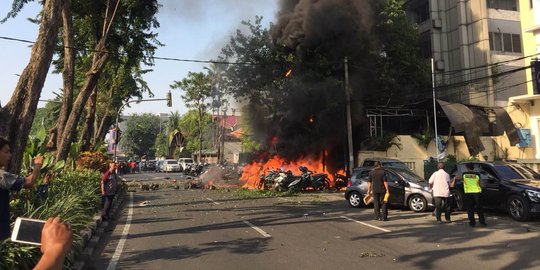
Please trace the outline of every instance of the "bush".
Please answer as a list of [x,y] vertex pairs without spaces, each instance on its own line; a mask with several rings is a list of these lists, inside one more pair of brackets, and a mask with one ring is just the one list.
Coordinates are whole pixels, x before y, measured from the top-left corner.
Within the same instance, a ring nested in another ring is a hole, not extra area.
[[109,160],[107,156],[100,152],[90,152],[86,151],[88,152],[82,152],[79,156],[76,162],[76,169],[79,170],[85,170],[89,169],[92,170],[105,171],[109,168],[108,167]]
[[[10,203],[11,211],[11,221],[14,222],[15,218],[20,216],[29,218],[44,219],[55,216],[59,216],[70,224],[74,233],[74,245],[71,252],[66,259],[64,267],[69,267],[73,266],[74,258],[82,252],[82,247],[77,245],[82,237],[79,232],[87,227],[94,215],[100,209],[100,183],[101,173],[97,171],[88,170],[66,172],[52,181],[48,187],[48,194],[47,198],[39,198],[35,189],[24,190],[14,196]],[[32,269],[41,255],[39,248],[11,242],[8,239],[0,244],[0,269]]]

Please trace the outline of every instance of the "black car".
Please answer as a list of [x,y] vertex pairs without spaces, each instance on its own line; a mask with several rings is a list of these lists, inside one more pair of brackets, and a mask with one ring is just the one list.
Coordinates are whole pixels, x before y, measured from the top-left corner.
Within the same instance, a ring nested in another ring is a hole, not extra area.
[[451,177],[456,177],[456,186],[451,191],[455,199],[456,207],[460,210],[464,210],[463,199],[463,185],[462,176],[463,172],[468,171],[465,164],[472,164],[475,172],[480,173],[483,188],[482,189],[481,200],[484,206],[489,207],[496,207],[508,211],[512,218],[519,221],[529,220],[532,216],[540,213],[540,175],[528,167],[522,164],[507,162],[478,162],[463,162],[458,164],[450,173]]

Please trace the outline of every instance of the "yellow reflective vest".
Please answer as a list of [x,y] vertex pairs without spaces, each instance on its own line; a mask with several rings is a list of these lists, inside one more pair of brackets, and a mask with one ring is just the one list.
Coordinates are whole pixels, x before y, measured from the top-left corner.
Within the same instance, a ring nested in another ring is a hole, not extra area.
[[480,186],[480,178],[478,174],[472,173],[464,173],[462,178],[463,178],[464,193],[481,193],[482,190]]

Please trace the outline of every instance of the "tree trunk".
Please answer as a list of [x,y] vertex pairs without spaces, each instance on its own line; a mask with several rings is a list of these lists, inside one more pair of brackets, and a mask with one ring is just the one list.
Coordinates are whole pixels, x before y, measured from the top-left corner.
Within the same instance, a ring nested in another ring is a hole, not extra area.
[[8,170],[12,172],[16,173],[20,170],[24,151],[42,90],[52,59],[56,43],[62,0],[47,0],[44,3],[38,36],[36,41],[33,46],[29,63],[23,71],[13,94],[6,106],[0,109],[0,136],[4,137],[10,141],[13,155]]
[[94,124],[96,116],[96,104],[97,98],[98,86],[96,85],[93,90],[87,103],[86,113],[86,117],[83,129],[81,133],[79,143],[80,143],[81,151],[89,151],[91,148],[91,139],[94,132]]
[[97,85],[99,77],[109,58],[109,54],[106,50],[104,44],[106,39],[102,38],[96,46],[91,69],[86,73],[86,77],[83,85],[73,105],[73,107],[65,126],[62,134],[59,138],[60,142],[56,157],[57,160],[64,160],[67,158],[72,140],[75,136],[77,129],[77,125],[89,97],[93,90]]
[[98,127],[94,133],[94,135],[91,142],[94,149],[95,151],[95,148],[99,143],[103,141],[106,135],[109,131],[109,127],[111,126],[113,122],[113,118],[112,116],[107,114],[101,119],[99,127]]
[[62,75],[63,79],[63,101],[57,123],[49,132],[50,136],[50,140],[48,146],[47,146],[49,150],[56,150],[58,145],[60,144],[60,140],[58,134],[62,134],[69,115],[72,108],[73,101],[75,54],[75,49],[73,25],[71,6],[71,0],[63,0],[62,12],[63,26],[64,61],[63,71]]
[[101,36],[94,49],[94,54],[91,68],[87,73],[82,87],[75,101],[63,131],[62,135],[59,139],[60,141],[56,157],[57,160],[65,160],[67,157],[70,149],[71,143],[75,135],[78,122],[90,95],[92,91],[97,84],[101,73],[109,59],[110,55],[105,46],[107,37],[118,7],[121,0],[117,0],[115,4],[111,1],[107,1],[106,14],[103,25]]

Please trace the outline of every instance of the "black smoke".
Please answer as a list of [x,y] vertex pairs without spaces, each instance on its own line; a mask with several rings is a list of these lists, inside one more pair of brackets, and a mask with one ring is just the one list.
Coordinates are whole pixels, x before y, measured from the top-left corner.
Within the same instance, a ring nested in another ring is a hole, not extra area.
[[[279,155],[293,160],[306,156],[318,156],[325,151],[329,155],[325,160],[331,168],[342,168],[346,163],[347,143],[346,112],[344,82],[344,58],[347,57],[350,63],[349,70],[350,85],[352,90],[352,110],[354,125],[358,127],[363,118],[361,103],[364,89],[369,88],[369,69],[373,59],[374,41],[371,34],[375,21],[373,1],[364,0],[281,0],[276,23],[271,29],[272,37],[275,44],[283,46],[295,56],[292,76],[286,80],[285,87],[288,97],[281,105],[277,115],[267,131],[269,144],[274,136],[278,138],[277,145],[269,145],[270,150],[274,149]],[[356,135],[361,130],[355,130]]]

